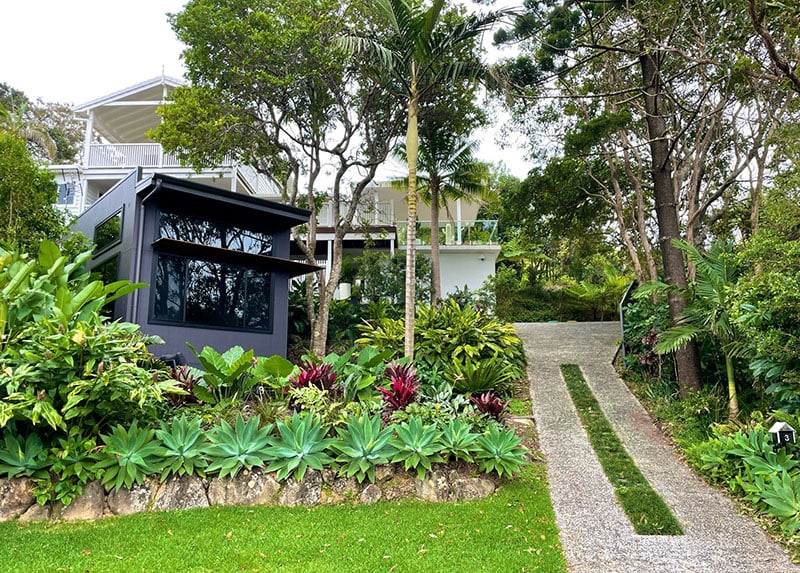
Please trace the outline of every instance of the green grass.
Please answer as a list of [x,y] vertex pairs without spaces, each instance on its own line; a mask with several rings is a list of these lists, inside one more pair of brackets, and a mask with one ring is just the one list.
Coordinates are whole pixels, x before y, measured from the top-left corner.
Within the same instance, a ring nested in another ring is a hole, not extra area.
[[643,535],[682,535],[682,529],[677,519],[663,500],[652,488],[628,454],[601,409],[577,365],[562,365],[561,370],[573,401],[593,447],[624,511],[630,520],[636,532]]
[[488,498],[470,503],[436,504],[411,501],[306,508],[256,507],[211,508],[174,512],[147,513],[83,523],[38,524],[0,523],[0,562],[14,572],[151,572],[155,571],[208,572],[242,571],[279,572],[318,572],[537,571],[555,573],[567,570],[556,528],[543,465],[536,463],[523,469],[519,476]]

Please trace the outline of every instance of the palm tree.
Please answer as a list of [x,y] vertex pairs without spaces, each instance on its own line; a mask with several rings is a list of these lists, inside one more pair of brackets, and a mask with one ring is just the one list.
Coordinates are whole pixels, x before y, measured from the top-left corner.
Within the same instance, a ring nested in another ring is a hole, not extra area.
[[686,308],[678,318],[676,325],[660,334],[656,350],[660,353],[672,352],[687,345],[701,335],[710,335],[718,340],[725,356],[729,403],[729,418],[733,420],[738,417],[739,408],[734,373],[733,359],[739,348],[739,332],[729,313],[730,299],[739,275],[739,271],[732,254],[732,246],[728,243],[716,242],[704,257],[693,245],[681,240],[674,240],[673,245],[685,253],[686,257],[696,266],[696,277],[688,292],[688,303]]
[[38,150],[48,159],[53,159],[56,155],[56,145],[46,126],[29,116],[29,107],[25,101],[19,104],[7,107],[0,103],[0,130],[10,133],[24,140]]
[[[422,201],[431,206],[431,304],[436,305],[442,297],[439,230],[440,207],[447,206],[447,200],[483,197],[489,192],[488,180],[488,166],[476,160],[474,155],[479,143],[453,133],[446,126],[437,124],[429,125],[423,124],[420,134],[420,144],[418,160],[418,191]],[[404,147],[399,154],[405,161],[406,156]],[[404,179],[396,182],[406,186],[408,181]]]
[[408,179],[407,202],[408,206],[405,293],[405,325],[404,348],[406,356],[413,357],[415,301],[415,232],[417,209],[417,167],[419,143],[418,134],[418,115],[420,99],[429,91],[438,85],[470,76],[476,78],[483,74],[483,65],[473,57],[462,59],[458,57],[498,20],[500,13],[494,12],[484,15],[469,15],[455,25],[443,26],[442,13],[446,0],[435,0],[426,8],[416,0],[372,0],[372,7],[388,28],[388,33],[382,37],[353,35],[342,40],[345,49],[372,55],[379,67],[376,79],[401,86],[400,93],[406,104],[408,116],[405,146],[408,163]]

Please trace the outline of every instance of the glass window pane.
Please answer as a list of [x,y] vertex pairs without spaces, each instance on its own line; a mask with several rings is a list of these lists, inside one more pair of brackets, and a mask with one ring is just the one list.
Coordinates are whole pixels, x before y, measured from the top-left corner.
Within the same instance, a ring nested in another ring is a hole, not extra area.
[[185,275],[185,259],[163,255],[158,255],[155,286],[154,318],[162,320],[175,321],[183,321],[183,302]]
[[95,227],[94,238],[94,242],[97,246],[97,253],[121,241],[122,235],[122,212],[121,210],[116,213]]
[[162,212],[159,219],[159,238],[168,238],[215,247],[240,251],[252,254],[267,255],[272,254],[272,235],[218,222],[166,212]]

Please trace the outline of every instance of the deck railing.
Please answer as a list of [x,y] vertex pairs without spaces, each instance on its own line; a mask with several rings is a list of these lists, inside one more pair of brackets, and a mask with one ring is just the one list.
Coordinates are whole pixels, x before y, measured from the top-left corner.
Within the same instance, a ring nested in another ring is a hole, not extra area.
[[[439,222],[438,228],[440,245],[444,246],[451,245],[498,245],[497,228],[497,220],[470,220],[454,221],[446,220]],[[415,245],[430,245],[432,230],[430,221],[417,221],[417,228]],[[397,222],[397,229],[398,243],[404,246],[407,242],[407,222]]]
[[[386,201],[387,202],[367,203],[357,208],[353,221],[353,227],[356,228],[363,225],[372,226],[389,226],[394,225],[394,215],[392,202]],[[333,227],[333,209],[331,203],[324,203],[317,216],[317,224],[322,227]],[[349,206],[345,201],[340,208],[340,213],[345,213]]]
[[[141,166],[146,168],[181,167],[181,163],[175,155],[164,152],[160,144],[154,143],[136,143],[134,144],[94,144],[90,145],[88,157],[86,166],[90,168],[124,168]],[[233,166],[230,158],[226,157],[220,167],[228,167]]]

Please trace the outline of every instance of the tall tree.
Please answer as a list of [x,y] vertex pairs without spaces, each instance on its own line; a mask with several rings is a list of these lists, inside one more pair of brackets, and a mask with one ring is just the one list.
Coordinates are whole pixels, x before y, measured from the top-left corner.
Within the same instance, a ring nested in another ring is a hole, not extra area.
[[[550,1],[531,4],[512,30],[503,32],[497,39],[527,41],[526,54],[505,66],[508,84],[555,88],[568,105],[587,105],[592,117],[624,111],[636,120],[636,129],[625,128],[631,146],[607,140],[604,147],[613,154],[642,152],[638,164],[648,166],[646,188],[651,190],[665,282],[677,287],[668,300],[673,321],[682,314],[687,301],[677,292],[685,292],[687,278],[683,257],[672,241],[684,235],[690,242],[703,242],[725,205],[737,201],[742,176],[766,142],[771,130],[769,123],[748,123],[753,94],[752,82],[763,82],[751,63],[763,55],[751,49],[751,34],[746,33],[746,13],[728,8],[727,0],[707,2],[690,1],[593,2],[585,0]],[[679,380],[683,394],[700,387],[699,366],[695,345],[687,345],[676,353]]]
[[[334,0],[191,0],[180,13],[171,16],[172,26],[185,46],[184,57],[191,86],[178,88],[161,111],[164,121],[154,133],[165,147],[196,167],[218,164],[227,155],[246,165],[251,165],[270,179],[287,203],[316,210],[325,200],[331,204],[334,239],[330,273],[307,282],[307,308],[312,327],[311,351],[318,355],[325,355],[330,302],[341,273],[344,235],[350,230],[363,193],[402,130],[403,115],[383,85],[373,81],[365,63],[342,52],[340,38],[356,30],[376,28],[369,11],[357,1],[344,5]],[[306,227],[293,230],[294,239],[310,264],[316,264],[317,221],[314,216]],[[326,192],[319,191],[324,183],[330,186]],[[313,299],[318,285],[318,303]]]
[[4,133],[0,131],[0,240],[7,242],[14,242],[27,252],[36,253],[42,240],[47,239],[59,242],[67,232],[63,213],[54,206],[56,199],[56,186],[52,174],[38,166],[27,149],[26,140],[12,133]]
[[390,33],[379,37],[369,34],[357,33],[344,38],[349,51],[370,54],[380,66],[379,76],[401,88],[400,94],[406,104],[407,120],[405,146],[408,165],[407,216],[407,247],[404,351],[406,356],[413,357],[414,341],[415,294],[415,231],[417,216],[417,166],[419,150],[418,121],[420,103],[432,89],[465,77],[478,77],[485,72],[482,63],[474,57],[464,57],[464,48],[474,46],[476,40],[498,20],[500,14],[470,15],[454,25],[444,25],[443,11],[447,0],[435,0],[427,7],[414,0],[371,0],[371,6],[379,14]]

